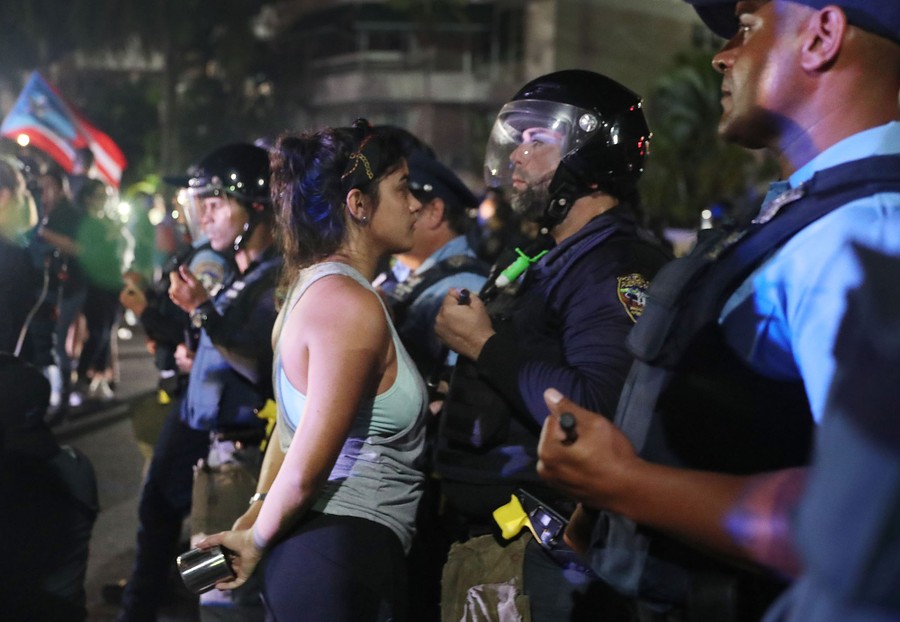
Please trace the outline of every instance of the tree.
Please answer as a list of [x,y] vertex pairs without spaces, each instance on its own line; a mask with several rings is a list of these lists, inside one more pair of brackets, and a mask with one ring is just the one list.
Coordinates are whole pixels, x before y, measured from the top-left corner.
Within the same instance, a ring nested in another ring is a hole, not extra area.
[[[264,48],[252,32],[253,19],[264,4],[263,0],[219,0],[216,4],[197,0],[70,0],[62,4],[54,0],[0,1],[0,58],[4,58],[0,76],[13,92],[21,87],[25,75],[36,69],[53,76],[53,68],[67,66],[56,86],[92,121],[122,144],[130,164],[126,174],[126,184],[150,172],[181,170],[211,148],[228,140],[244,140],[254,135],[254,127],[268,116],[257,110],[267,99],[253,92],[252,86],[266,70]],[[93,71],[72,72],[70,60],[76,51],[86,55],[123,52],[136,46],[148,56],[156,52],[162,56],[162,71],[107,73]],[[142,105],[134,100],[137,90],[144,92]],[[139,139],[131,135],[131,131],[140,131]],[[152,120],[146,119],[147,112],[152,111]],[[137,122],[135,115],[145,116]]]
[[752,152],[721,140],[716,131],[721,112],[721,78],[710,67],[710,53],[706,50],[695,50],[678,57],[672,70],[657,82],[646,102],[646,112],[653,135],[647,169],[642,180],[641,190],[646,212],[652,221],[668,226],[697,227],[702,210],[724,201],[737,205],[757,199],[760,181],[772,179],[775,169],[774,160],[759,152]]

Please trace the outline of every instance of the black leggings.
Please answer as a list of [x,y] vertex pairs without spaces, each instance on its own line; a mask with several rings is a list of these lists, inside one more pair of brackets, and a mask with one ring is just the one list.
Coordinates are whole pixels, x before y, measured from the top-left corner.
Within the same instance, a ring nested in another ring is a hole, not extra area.
[[278,544],[267,554],[263,567],[264,599],[271,620],[275,622],[303,621],[342,622],[404,622],[407,618],[407,590],[404,552],[397,536],[387,527],[365,519],[313,513],[307,517],[297,531]]

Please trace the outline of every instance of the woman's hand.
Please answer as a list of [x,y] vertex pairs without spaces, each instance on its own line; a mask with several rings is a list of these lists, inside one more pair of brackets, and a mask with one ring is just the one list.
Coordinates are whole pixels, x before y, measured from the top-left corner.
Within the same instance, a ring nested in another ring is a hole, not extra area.
[[253,573],[262,556],[263,551],[257,547],[253,540],[253,533],[251,528],[246,530],[221,532],[208,537],[198,543],[196,548],[205,549],[220,545],[226,550],[226,555],[236,576],[233,580],[216,584],[216,588],[222,590],[231,590],[243,585]]
[[262,504],[261,500],[251,504],[245,513],[238,517],[232,526],[232,530],[238,530],[251,529],[255,522],[259,514]]

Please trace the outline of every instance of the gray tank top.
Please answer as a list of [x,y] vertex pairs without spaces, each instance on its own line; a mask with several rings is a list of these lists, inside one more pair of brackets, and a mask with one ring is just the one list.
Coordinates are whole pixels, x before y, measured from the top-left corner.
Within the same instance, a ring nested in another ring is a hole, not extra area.
[[340,275],[350,277],[371,291],[381,302],[397,354],[397,378],[388,390],[361,404],[350,431],[327,482],[313,506],[313,510],[328,514],[360,517],[385,525],[396,533],[408,552],[414,530],[415,515],[425,478],[418,465],[424,449],[424,416],[427,406],[427,393],[423,382],[399,338],[381,299],[369,283],[353,268],[339,262],[323,262],[301,271],[291,289],[274,326],[275,355],[273,369],[273,383],[278,408],[279,440],[282,449],[286,453],[305,409],[306,397],[291,384],[284,373],[280,353],[280,334],[287,315],[312,283],[327,276]]

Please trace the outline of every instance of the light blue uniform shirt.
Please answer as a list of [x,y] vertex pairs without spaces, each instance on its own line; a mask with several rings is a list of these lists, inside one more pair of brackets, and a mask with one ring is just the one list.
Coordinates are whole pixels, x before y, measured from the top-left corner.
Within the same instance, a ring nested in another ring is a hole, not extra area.
[[[851,244],[857,242],[890,255],[900,255],[900,193],[878,193],[842,206],[800,231],[747,278],[726,303],[719,320],[728,343],[742,359],[760,374],[783,380],[803,380],[815,420],[821,421],[827,394],[835,368],[832,350],[837,331],[845,311],[847,292],[860,284],[861,274]],[[870,156],[900,154],[900,123],[891,123],[855,134],[830,147],[798,170],[785,182],[776,182],[770,192],[795,187],[811,178],[817,171]]]
[[[415,339],[429,344],[429,350],[437,355],[441,350],[441,345],[434,333],[434,323],[443,301],[450,288],[466,288],[476,295],[487,280],[485,276],[471,272],[460,272],[445,277],[424,290],[409,306],[403,327],[397,327],[402,332],[404,339]],[[444,260],[457,255],[477,257],[463,234],[452,239],[426,259],[412,274],[422,274]],[[392,269],[399,283],[410,277],[410,271],[399,260]],[[457,353],[450,351],[446,361],[446,365],[455,365]]]

